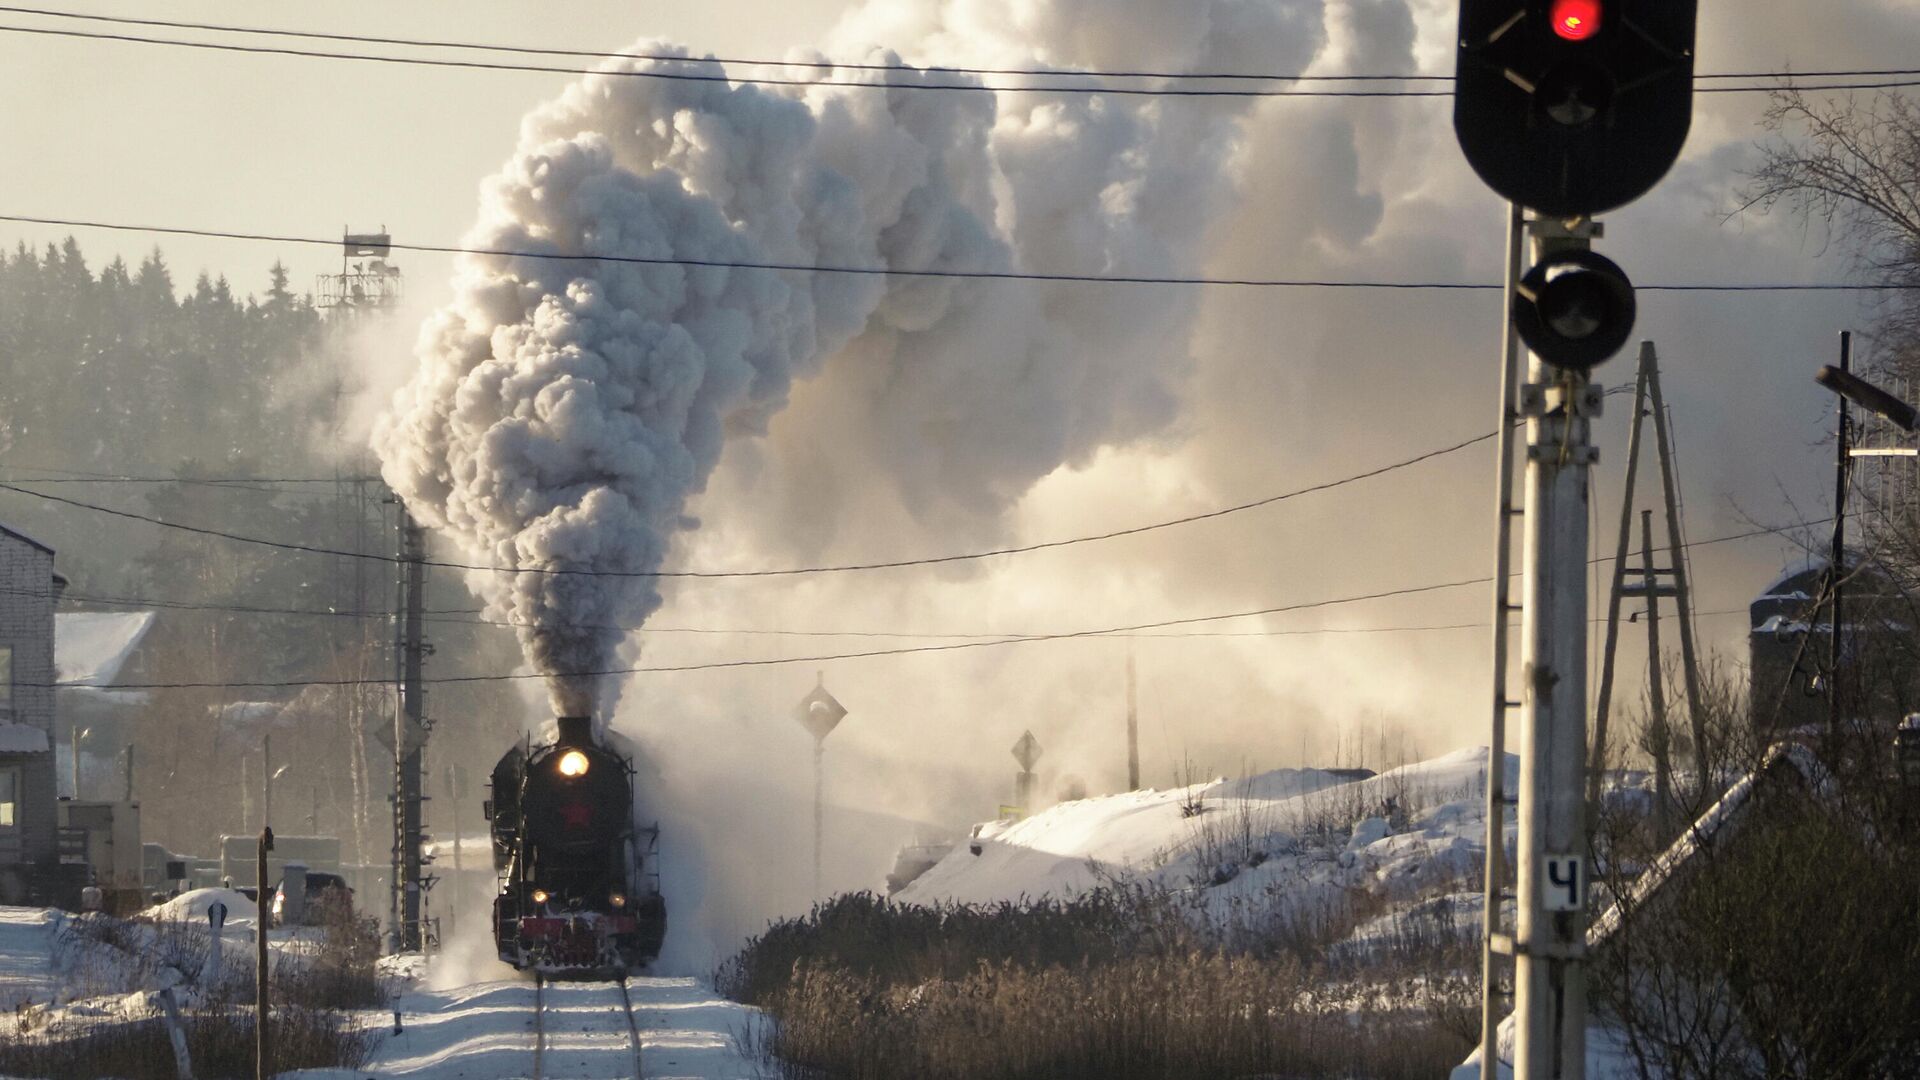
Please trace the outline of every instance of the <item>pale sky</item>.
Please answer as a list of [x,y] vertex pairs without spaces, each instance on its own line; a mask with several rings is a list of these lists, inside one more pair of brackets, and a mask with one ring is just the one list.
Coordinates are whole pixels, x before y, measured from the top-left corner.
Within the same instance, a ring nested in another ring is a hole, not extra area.
[[[478,181],[506,160],[521,115],[571,81],[565,75],[461,70],[234,53],[0,33],[0,58],[15,89],[0,115],[0,143],[15,166],[0,176],[0,205],[10,212],[325,237],[386,225],[397,237],[436,243],[456,242],[472,220]],[[698,3],[627,3],[593,0],[558,5],[461,0],[346,0],[340,4],[152,3],[102,0],[65,8],[92,13],[356,34],[617,51],[646,36],[682,41],[701,52],[757,57],[817,39],[845,5],[827,0],[704,0]],[[264,269],[278,256],[292,268],[296,285],[338,265],[332,252],[163,238],[180,285],[202,266],[226,267],[241,292],[264,289]],[[134,258],[152,246],[149,240],[89,232],[78,234],[96,269],[112,251]],[[446,259],[416,254],[403,261],[412,286],[443,293]],[[0,13],[0,24],[128,33],[128,28]],[[6,227],[3,234],[42,240],[66,231]],[[147,36],[205,40],[217,36],[158,29]],[[535,63],[590,68],[591,61],[554,58]],[[340,51],[374,51],[343,43]]]

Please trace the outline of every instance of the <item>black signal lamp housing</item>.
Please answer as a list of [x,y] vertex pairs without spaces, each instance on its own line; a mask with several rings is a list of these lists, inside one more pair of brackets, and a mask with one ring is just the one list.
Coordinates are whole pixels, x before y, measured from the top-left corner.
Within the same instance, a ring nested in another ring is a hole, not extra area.
[[1584,371],[1593,368],[1619,352],[1630,339],[1637,315],[1637,301],[1629,278],[1616,263],[1590,250],[1568,249],[1548,255],[1521,280],[1514,299],[1515,327],[1528,348],[1551,366]]
[[1482,179],[1499,194],[1545,216],[1565,219],[1593,215],[1624,205],[1649,191],[1677,160],[1690,130],[1697,0],[1461,0],[1453,123],[1465,157]]

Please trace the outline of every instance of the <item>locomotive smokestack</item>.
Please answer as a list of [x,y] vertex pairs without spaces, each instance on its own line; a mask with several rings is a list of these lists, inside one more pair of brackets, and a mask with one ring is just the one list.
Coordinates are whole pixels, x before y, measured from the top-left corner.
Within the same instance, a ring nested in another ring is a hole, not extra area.
[[592,722],[589,716],[564,716],[557,719],[558,729],[558,744],[586,746],[592,744]]

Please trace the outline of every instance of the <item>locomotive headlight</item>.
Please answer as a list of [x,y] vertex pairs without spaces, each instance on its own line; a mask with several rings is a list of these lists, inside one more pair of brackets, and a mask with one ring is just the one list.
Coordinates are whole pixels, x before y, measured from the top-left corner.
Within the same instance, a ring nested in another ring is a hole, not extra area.
[[549,899],[549,895],[546,891],[539,889],[535,889],[532,894],[533,901],[537,904],[545,904]]
[[615,908],[622,908],[626,905],[627,899],[623,894],[615,892],[610,897],[610,904]]
[[561,756],[558,765],[559,772],[565,777],[579,777],[585,775],[589,768],[589,760],[585,754],[578,750],[569,750]]

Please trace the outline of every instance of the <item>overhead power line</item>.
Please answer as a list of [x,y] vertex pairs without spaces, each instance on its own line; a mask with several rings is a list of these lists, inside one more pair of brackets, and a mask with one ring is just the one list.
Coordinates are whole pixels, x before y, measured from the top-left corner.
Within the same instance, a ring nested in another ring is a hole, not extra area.
[[[936,64],[917,66],[908,64],[796,59],[775,60],[720,56],[697,58],[661,53],[643,53],[340,33],[309,30],[119,16],[30,7],[0,6],[0,13],[144,27],[400,47],[559,57],[603,61],[630,59],[664,62],[699,60],[733,66],[863,71],[869,72],[1007,77],[1153,79],[1190,81],[1317,82],[1450,82],[1451,75],[1415,73],[1353,74],[1264,73],[1105,69],[1068,69],[1037,67],[976,67]],[[1776,72],[1758,71],[1696,74],[1696,80],[1740,79],[1874,77],[1920,75],[1920,68]]]
[[[1088,86],[1044,83],[997,87],[978,82],[939,82],[827,78],[784,78],[730,74],[723,71],[603,68],[438,57],[397,55],[153,37],[139,34],[0,24],[0,32],[247,54],[466,70],[624,77],[658,80],[791,87],[840,86],[864,89],[990,93],[1078,94],[1170,98],[1448,98],[1453,91],[1440,89],[1285,89]],[[838,65],[821,62],[790,64],[747,60],[744,66],[784,66],[821,69],[844,68],[882,73],[999,75],[1014,69],[913,68],[906,65]],[[393,39],[264,30],[206,24],[181,24],[182,28],[366,43],[407,44],[431,47],[435,44]],[[1123,78],[1226,79],[1243,77],[1227,75],[1172,75],[1108,72],[1053,72],[1033,70],[1030,75]],[[1801,88],[1813,91],[1889,89],[1920,85],[1920,80],[1831,83]],[[1700,93],[1772,92],[1776,85],[1697,87]],[[663,57],[651,59],[694,67],[718,67],[727,61],[703,58]],[[98,20],[150,26],[169,25],[157,20],[109,19],[103,16],[86,16]],[[0,9],[22,14],[61,17],[63,13],[32,9]],[[1305,81],[1299,76],[1249,76],[1256,81]],[[542,53],[546,50],[501,48],[497,51]],[[1428,81],[1428,76],[1406,76],[1405,81]],[[489,48],[448,43],[440,47]]]
[[[636,572],[502,567],[428,560],[423,565],[436,568],[501,573],[618,578],[713,579],[782,577],[906,568],[977,560],[1082,544],[1151,532],[1220,517],[1356,483],[1446,455],[1492,438],[1491,433],[1364,472],[1225,508],[1124,529],[1026,545],[959,554],[892,561],[744,571],[658,571]],[[390,564],[405,561],[394,555],[353,551],[277,541],[196,526],[0,483],[0,489],[53,503],[166,528],[251,545],[331,557],[345,557]],[[1703,546],[1775,533],[1779,530],[1761,529],[1686,545]]]
[[222,478],[149,476],[75,472],[21,465],[17,467],[35,472],[71,473],[67,475],[47,477],[25,477],[13,476],[0,478],[0,482],[27,485],[76,484],[152,485],[177,484],[233,488],[245,490],[270,491],[265,485],[293,485],[380,482],[380,478],[347,476],[319,478],[295,477],[244,477]]
[[[611,630],[626,633],[725,637],[855,638],[935,641],[1004,639],[1040,636],[1038,631],[1006,631],[997,633],[973,631],[936,632],[857,629],[792,629],[749,627],[699,627],[668,624],[660,625],[605,626],[598,624],[567,624],[570,628]],[[122,597],[68,592],[62,600],[78,603],[149,610],[179,610],[261,615],[345,618],[391,621],[396,614],[389,611],[357,611],[199,603],[140,597]],[[1199,631],[1113,635],[1161,639],[1196,638],[1250,638],[1452,631],[1485,628],[1485,621],[1438,624],[1345,627],[1316,627],[1238,631]],[[479,609],[448,609],[425,614],[425,622],[443,625],[515,628],[533,625],[522,621],[446,617],[479,614]],[[1746,609],[1694,613],[1698,617],[1744,613]],[[28,590],[0,589],[0,593],[24,593]]]
[[[985,93],[1027,93],[1130,96],[1165,98],[1441,98],[1452,96],[1448,90],[1398,90],[1185,88],[1041,85],[992,86],[971,82],[884,81],[824,78],[785,78],[728,74],[717,70],[609,69],[514,62],[395,55],[162,38],[131,34],[0,24],[0,32],[234,53],[447,69],[573,75],[599,75],[664,81],[788,87],[838,86],[869,89]],[[717,61],[677,58],[686,68],[718,67]]]
[[[937,644],[783,657],[627,667],[566,673],[570,677],[603,677],[643,674],[661,674],[778,666],[958,651],[1014,645],[1107,637],[1141,636],[1148,631],[1331,607],[1366,601],[1407,596],[1485,583],[1489,579],[1481,578],[1216,615],[1154,621],[1123,626],[1036,635],[1012,635]],[[393,679],[343,678],[292,679],[292,680],[160,682],[114,684],[113,690],[239,689],[295,689],[311,687],[391,686]],[[433,685],[531,681],[550,677],[542,673],[498,673],[432,677],[422,680]],[[58,682],[38,685],[55,689],[70,688],[90,684]]]
[[[722,260],[606,254],[575,254],[392,241],[388,246],[394,250],[431,254],[466,255],[573,262],[696,267],[859,276],[1129,285],[1473,292],[1502,291],[1503,285],[1490,282],[1465,282],[1213,277],[1198,275],[1094,275],[1011,270],[943,270],[739,260]],[[0,214],[0,221],[56,227],[338,248],[339,237],[309,237],[189,227],[137,224],[19,214]],[[1710,293],[1815,292],[1863,292],[1920,290],[1920,282],[1836,283],[1661,283],[1636,285],[1639,292]]]
[[[1005,645],[1090,638],[1318,609],[1372,600],[1429,593],[1486,582],[1485,578],[1378,591],[1373,593],[1213,615],[1171,619],[1111,627],[1036,635],[1017,635],[939,644],[827,654],[672,665],[641,666],[566,673],[571,677],[598,677],[774,666],[995,647]],[[391,685],[392,679],[333,679],[116,684],[116,690],[209,689],[287,689],[320,686]],[[508,673],[432,677],[425,682],[443,684],[526,681],[548,678],[546,674]],[[53,689],[84,684],[55,682]]]
[[[1037,543],[940,556],[849,564],[743,571],[622,571],[503,567],[429,560],[424,565],[437,568],[517,574],[650,579],[778,577],[871,571],[946,564],[1022,554],[1143,534],[1218,518],[1358,483],[1444,456],[1493,439],[1492,432],[1366,471],[1223,508],[1133,527]],[[239,543],[325,556],[354,558],[396,565],[404,560],[395,555],[350,551],[306,544],[289,543],[166,520],[149,515],[107,507],[7,483],[0,483],[0,489],[61,505]]]
[[[1048,638],[1047,632],[999,632],[917,633],[863,630],[793,630],[758,628],[709,628],[670,626],[610,626],[599,624],[566,624],[579,629],[603,629],[621,632],[668,633],[732,636],[855,637],[943,640],[967,638],[976,639]],[[358,612],[341,610],[238,605],[180,601],[145,597],[121,597],[67,592],[64,598],[74,602],[128,607],[270,615],[391,620],[395,614],[389,611]],[[1365,633],[1463,629],[1486,625],[1482,622],[1415,627],[1339,628],[1309,628],[1300,630],[1194,633],[1164,636],[1290,636],[1323,633]],[[1809,528],[1829,523],[1831,518],[1807,520],[1788,527],[1754,529],[1681,544],[1684,550],[1783,534],[1787,528]],[[454,619],[442,616],[481,614],[480,609],[438,609],[425,612],[430,621],[460,625],[480,625],[513,628],[528,625],[510,620]],[[1430,591],[1466,585],[1491,583],[1491,576],[1433,587]],[[0,589],[0,593],[47,596],[47,590]],[[1594,556],[1588,562],[1595,566],[1612,560],[1609,556]]]

